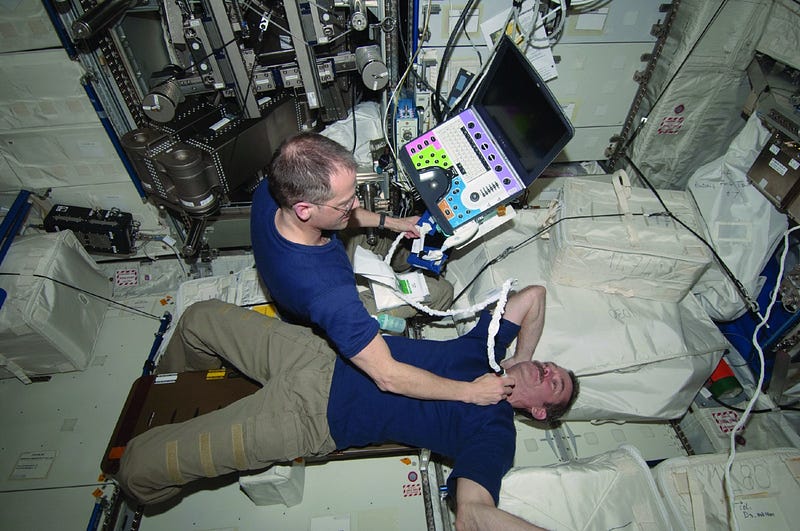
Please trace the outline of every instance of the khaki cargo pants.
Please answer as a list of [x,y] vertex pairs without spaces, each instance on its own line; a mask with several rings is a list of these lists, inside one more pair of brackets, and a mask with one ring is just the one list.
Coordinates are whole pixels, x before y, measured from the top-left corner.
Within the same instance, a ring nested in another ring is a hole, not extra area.
[[300,456],[323,455],[336,449],[327,423],[327,408],[330,386],[336,354],[325,341],[306,328],[293,325],[220,301],[213,300],[192,304],[182,315],[158,368],[159,373],[205,370],[231,365],[263,386],[259,391],[224,408],[181,423],[152,428],[131,440],[124,452],[116,479],[124,490],[143,503],[161,502],[177,494],[181,486],[195,479],[213,477],[235,471],[264,469],[275,462],[288,461]]

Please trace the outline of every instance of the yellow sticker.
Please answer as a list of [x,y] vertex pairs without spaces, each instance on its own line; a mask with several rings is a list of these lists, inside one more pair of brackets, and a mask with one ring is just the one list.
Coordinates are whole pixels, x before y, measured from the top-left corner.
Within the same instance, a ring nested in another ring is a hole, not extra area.
[[206,380],[218,380],[226,378],[226,369],[215,369],[207,371]]
[[278,318],[278,314],[274,304],[269,303],[267,304],[263,304],[251,307],[253,310],[259,313],[268,317],[274,318]]

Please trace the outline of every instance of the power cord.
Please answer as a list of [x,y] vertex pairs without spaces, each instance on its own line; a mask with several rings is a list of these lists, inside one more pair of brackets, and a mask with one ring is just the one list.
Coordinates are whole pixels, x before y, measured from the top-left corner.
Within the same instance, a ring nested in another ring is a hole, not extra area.
[[[724,402],[712,394],[710,397],[715,403],[727,409],[741,413],[745,413],[745,409],[740,408]],[[800,411],[800,408],[793,406],[800,404],[800,400],[796,400],[784,405],[777,405],[777,410],[781,411],[785,410],[792,411]],[[775,409],[769,408],[765,408],[767,409],[751,410],[749,414],[759,414],[775,412]]]
[[[752,341],[758,352],[759,358],[759,372],[758,381],[755,388],[755,392],[748,403],[739,420],[730,433],[730,447],[729,456],[725,466],[724,484],[729,506],[729,513],[735,529],[739,531],[739,527],[735,512],[733,485],[731,477],[731,471],[736,452],[736,435],[746,422],[760,393],[764,382],[765,364],[764,354],[757,340],[758,332],[768,322],[772,309],[776,303],[779,291],[776,286],[771,295],[770,302],[764,315],[759,323],[753,331]],[[785,261],[789,246],[788,240],[791,233],[800,228],[800,226],[795,226],[784,233],[784,249],[781,256],[779,271],[777,277],[779,283],[784,271]]]
[[680,219],[668,208],[655,188],[629,156],[625,154],[624,158],[631,166],[663,207],[666,215],[672,219],[693,235],[710,250],[718,264],[737,290],[745,303],[748,310],[751,314],[757,320],[761,318],[757,302],[747,292],[744,286],[741,282],[730,269],[711,244],[704,238]]
[[161,321],[163,318],[131,306],[126,305],[101,295],[89,291],[74,285],[53,278],[46,275],[9,272],[0,272],[0,275],[5,276],[30,277],[38,278],[51,281],[55,283],[107,302],[113,304],[131,312],[137,314],[150,318]]
[[[593,219],[598,218],[621,217],[625,214],[599,214],[597,215],[569,216],[561,218],[544,227],[537,232],[523,240],[519,243],[508,247],[496,257],[490,260],[483,266],[478,271],[475,275],[454,298],[453,302],[456,302],[469,288],[487,268],[501,261],[506,258],[511,254],[534,241],[553,227],[564,221],[579,219]],[[634,216],[648,216],[657,215],[661,213],[650,214],[637,213],[633,213]]]

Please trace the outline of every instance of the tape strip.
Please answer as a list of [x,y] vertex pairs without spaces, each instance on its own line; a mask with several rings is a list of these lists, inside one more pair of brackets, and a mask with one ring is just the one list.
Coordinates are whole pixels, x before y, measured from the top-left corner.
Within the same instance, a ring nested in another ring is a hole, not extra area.
[[242,424],[234,424],[231,426],[232,446],[234,462],[237,469],[241,470],[245,470],[247,467],[245,456],[243,429]]
[[211,447],[211,434],[208,432],[204,432],[199,435],[199,455],[201,464],[206,477],[216,477],[217,475],[214,465]]
[[178,457],[178,440],[166,442],[166,462],[168,477],[176,484],[181,484],[185,483],[181,474]]

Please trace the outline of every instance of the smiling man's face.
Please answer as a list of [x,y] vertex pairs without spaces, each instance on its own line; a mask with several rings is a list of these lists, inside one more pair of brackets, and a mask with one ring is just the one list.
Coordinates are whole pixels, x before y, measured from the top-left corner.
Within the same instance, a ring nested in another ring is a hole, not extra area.
[[532,415],[539,420],[544,420],[547,415],[545,407],[550,404],[556,404],[565,403],[569,401],[573,391],[573,383],[567,370],[551,362],[525,361],[510,367],[508,372],[514,376],[516,384],[509,398],[509,402],[515,407],[531,411]]

